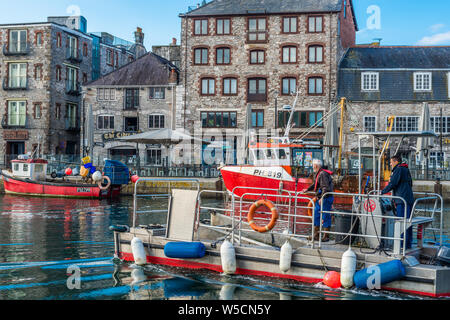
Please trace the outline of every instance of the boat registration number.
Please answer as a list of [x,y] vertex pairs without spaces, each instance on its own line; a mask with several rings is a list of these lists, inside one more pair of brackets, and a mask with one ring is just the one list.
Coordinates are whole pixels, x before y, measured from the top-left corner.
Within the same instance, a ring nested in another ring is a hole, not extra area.
[[259,176],[267,177],[272,178],[281,179],[282,177],[282,172],[279,172],[267,170],[261,170],[257,169],[254,171],[254,175]]
[[89,193],[91,192],[91,188],[86,188],[80,187],[82,188],[77,188],[77,193]]

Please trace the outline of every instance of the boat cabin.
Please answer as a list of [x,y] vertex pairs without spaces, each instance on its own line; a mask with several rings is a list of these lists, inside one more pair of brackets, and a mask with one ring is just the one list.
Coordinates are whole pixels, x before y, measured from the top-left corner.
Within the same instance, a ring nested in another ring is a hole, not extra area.
[[305,147],[302,142],[291,142],[289,138],[283,137],[277,137],[275,138],[270,138],[264,143],[250,142],[249,147],[250,157],[250,161],[253,165],[258,166],[292,166],[293,162],[292,159],[294,150],[304,149]]
[[25,157],[20,157],[16,160],[11,161],[12,168],[12,172],[13,176],[20,178],[27,178],[31,180],[38,181],[42,181],[46,180],[47,164],[49,163],[45,160],[41,159],[28,159]]

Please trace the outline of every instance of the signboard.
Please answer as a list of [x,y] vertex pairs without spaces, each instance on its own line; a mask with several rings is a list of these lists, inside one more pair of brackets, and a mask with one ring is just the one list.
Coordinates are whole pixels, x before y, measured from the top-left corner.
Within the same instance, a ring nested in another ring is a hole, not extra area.
[[114,132],[106,133],[102,135],[102,138],[104,142],[113,141],[123,137],[125,137],[141,133],[143,132],[140,130],[137,132]]
[[369,199],[365,201],[364,207],[366,211],[367,212],[371,213],[375,211],[376,207],[376,205],[375,201]]
[[27,140],[29,139],[29,135],[28,131],[24,130],[20,131],[21,130],[17,130],[13,131],[4,131],[3,135],[3,139],[6,140]]

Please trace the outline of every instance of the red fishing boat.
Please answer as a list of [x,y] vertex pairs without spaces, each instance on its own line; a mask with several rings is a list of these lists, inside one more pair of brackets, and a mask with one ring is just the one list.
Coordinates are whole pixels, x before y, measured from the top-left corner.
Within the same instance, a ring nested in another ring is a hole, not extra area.
[[[121,185],[112,185],[111,180],[108,176],[103,176],[101,181],[97,183],[85,183],[79,180],[64,178],[60,179],[47,177],[47,169],[48,161],[41,159],[30,159],[26,157],[19,157],[19,159],[11,161],[12,171],[1,170],[0,173],[3,179],[5,193],[9,194],[30,196],[47,197],[80,198],[97,198],[116,197],[120,195]],[[102,184],[106,178],[108,184]]]

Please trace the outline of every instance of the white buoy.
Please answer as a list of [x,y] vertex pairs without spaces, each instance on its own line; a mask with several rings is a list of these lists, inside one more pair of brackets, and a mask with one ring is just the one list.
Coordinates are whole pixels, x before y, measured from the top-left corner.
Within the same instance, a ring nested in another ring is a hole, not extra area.
[[102,180],[102,173],[100,171],[96,171],[92,176],[92,178],[94,182],[98,182]]
[[289,241],[286,241],[284,245],[282,247],[280,253],[280,260],[279,264],[281,272],[288,272],[291,267],[292,256],[293,250],[292,246]]
[[349,248],[343,255],[341,261],[341,271],[340,275],[341,283],[344,288],[350,288],[354,285],[353,278],[356,271],[356,254]]
[[232,244],[227,240],[225,240],[221,246],[220,253],[221,251],[221,259],[223,272],[226,274],[234,274],[236,271],[236,257],[235,250]]
[[136,237],[134,237],[131,242],[131,246],[132,252],[134,259],[136,265],[145,265],[147,262],[146,255],[144,247],[142,240]]

